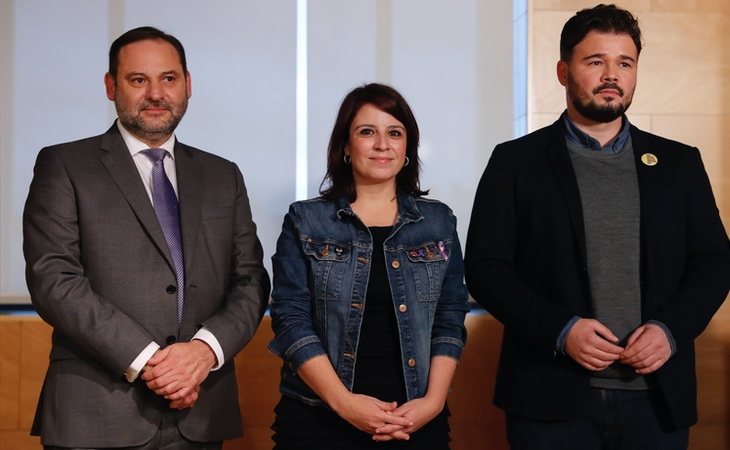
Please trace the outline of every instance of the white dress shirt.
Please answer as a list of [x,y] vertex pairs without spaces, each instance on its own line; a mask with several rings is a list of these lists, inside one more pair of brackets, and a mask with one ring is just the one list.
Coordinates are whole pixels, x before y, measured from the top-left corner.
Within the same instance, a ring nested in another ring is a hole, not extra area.
[[[139,140],[123,127],[121,123],[117,121],[118,128],[138,170],[150,200],[153,204],[152,187],[152,174],[153,162],[142,151],[151,147]],[[130,383],[135,381],[147,362],[161,346],[153,341],[139,354],[125,372],[125,377]],[[171,156],[163,159],[164,168],[167,176],[171,183],[176,194],[178,195],[174,148],[175,140],[174,134],[164,143],[157,148],[165,149]],[[224,359],[223,351],[218,341],[212,333],[203,327],[192,337],[206,343],[213,351],[217,359],[216,366],[211,370],[217,370],[222,366]]]

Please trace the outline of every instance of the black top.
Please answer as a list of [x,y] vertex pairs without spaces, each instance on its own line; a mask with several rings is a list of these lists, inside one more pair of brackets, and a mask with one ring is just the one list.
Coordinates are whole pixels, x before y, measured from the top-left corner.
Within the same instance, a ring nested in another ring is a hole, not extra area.
[[397,401],[400,405],[407,400],[401,357],[399,334],[395,311],[386,268],[383,246],[393,227],[369,227],[373,240],[373,250],[371,258],[371,267],[365,301],[365,307],[358,345],[353,392],[369,395],[385,401]]

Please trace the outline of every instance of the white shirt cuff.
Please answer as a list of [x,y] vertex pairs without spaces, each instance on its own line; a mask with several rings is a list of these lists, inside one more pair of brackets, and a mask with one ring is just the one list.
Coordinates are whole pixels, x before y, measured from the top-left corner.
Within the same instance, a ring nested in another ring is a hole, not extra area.
[[206,343],[213,351],[216,357],[217,361],[216,365],[210,370],[213,371],[220,369],[225,361],[223,352],[222,348],[219,343],[215,336],[209,331],[204,327],[199,329],[192,339],[195,340],[195,339],[200,340]]
[[157,343],[151,342],[135,359],[131,364],[126,370],[124,374],[127,381],[131,383],[135,381],[148,361],[160,347]]

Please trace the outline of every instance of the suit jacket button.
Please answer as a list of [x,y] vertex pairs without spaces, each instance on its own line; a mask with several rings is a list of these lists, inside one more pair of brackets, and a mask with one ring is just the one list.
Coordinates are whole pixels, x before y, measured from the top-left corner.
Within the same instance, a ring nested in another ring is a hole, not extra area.
[[168,285],[166,288],[166,292],[169,294],[174,294],[177,292],[177,288],[173,285]]
[[166,338],[166,343],[167,345],[171,345],[175,343],[176,343],[176,337],[173,335],[171,335]]

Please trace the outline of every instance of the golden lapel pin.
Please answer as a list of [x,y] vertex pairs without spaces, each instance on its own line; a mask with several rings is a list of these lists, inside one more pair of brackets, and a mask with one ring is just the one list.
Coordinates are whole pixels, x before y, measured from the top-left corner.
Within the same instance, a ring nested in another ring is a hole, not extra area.
[[641,155],[641,162],[647,166],[654,166],[658,164],[658,159],[654,154],[650,153],[645,153]]

